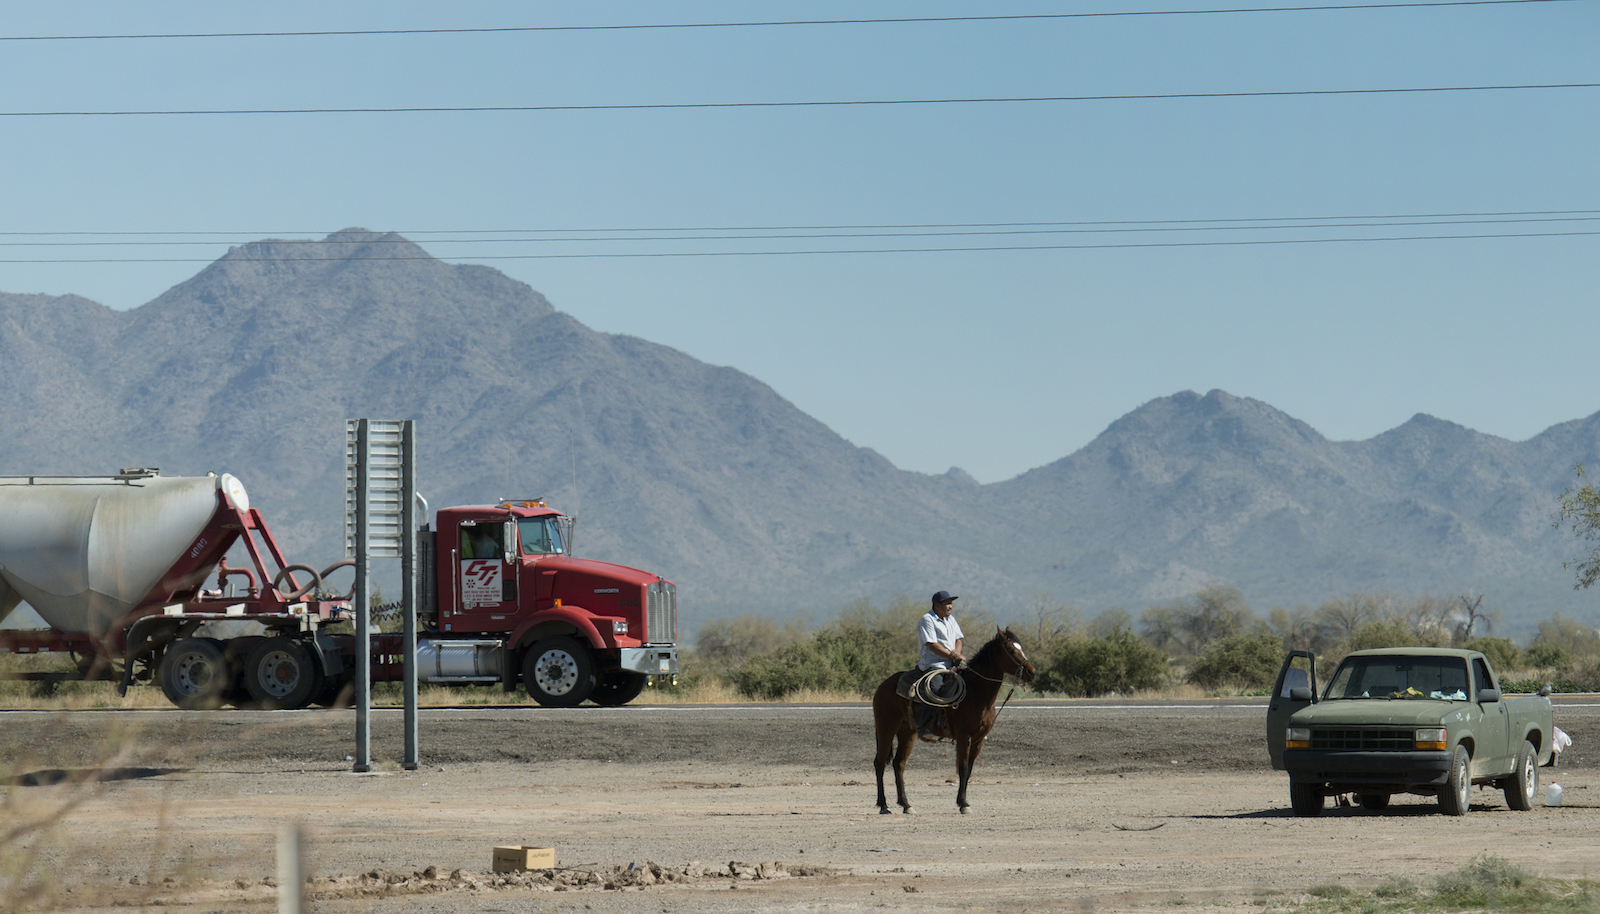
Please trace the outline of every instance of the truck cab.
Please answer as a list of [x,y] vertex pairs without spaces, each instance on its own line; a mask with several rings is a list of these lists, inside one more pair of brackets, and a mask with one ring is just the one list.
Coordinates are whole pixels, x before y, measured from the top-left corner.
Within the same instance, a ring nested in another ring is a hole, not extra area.
[[[573,520],[536,499],[439,509],[432,544],[431,579],[423,577],[421,616],[429,645],[418,650],[442,663],[447,651],[460,658],[471,652],[473,680],[496,674],[509,692],[519,677],[528,694],[542,705],[568,707],[587,699],[603,705],[621,705],[637,696],[651,676],[675,676],[678,671],[676,586],[669,580],[631,567],[571,556]],[[448,681],[454,677],[437,674],[428,681]]]

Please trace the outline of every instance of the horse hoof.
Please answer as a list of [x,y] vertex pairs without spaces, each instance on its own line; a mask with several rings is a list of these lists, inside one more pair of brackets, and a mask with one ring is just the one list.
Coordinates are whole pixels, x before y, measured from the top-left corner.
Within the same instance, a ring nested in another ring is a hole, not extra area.
[[903,815],[914,815],[915,811],[913,807],[909,806],[903,808]]
[[960,814],[964,815],[969,814],[970,810],[970,806],[960,806],[959,809]]
[[884,807],[880,807],[880,815],[892,815],[891,810],[886,806]]

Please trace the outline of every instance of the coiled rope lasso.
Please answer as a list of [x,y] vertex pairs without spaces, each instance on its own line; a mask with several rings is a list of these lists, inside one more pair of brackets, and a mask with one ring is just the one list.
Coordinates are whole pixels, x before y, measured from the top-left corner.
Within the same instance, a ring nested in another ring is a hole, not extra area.
[[[966,681],[953,670],[933,669],[928,671],[917,680],[912,690],[915,700],[927,705],[938,707],[957,707],[967,694]],[[949,694],[942,694],[935,689],[935,679],[947,674],[954,683],[946,687]]]

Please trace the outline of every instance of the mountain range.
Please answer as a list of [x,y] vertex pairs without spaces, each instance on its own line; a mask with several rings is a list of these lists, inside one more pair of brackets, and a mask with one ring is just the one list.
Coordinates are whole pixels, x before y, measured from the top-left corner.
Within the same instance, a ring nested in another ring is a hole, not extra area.
[[97,474],[140,465],[188,475],[214,470],[239,476],[294,561],[329,564],[342,553],[344,419],[358,416],[418,420],[421,487],[434,507],[538,496],[578,515],[578,553],[654,570],[679,583],[686,634],[708,619],[743,614],[826,617],[850,599],[952,590],[1003,616],[1047,592],[1090,613],[1119,604],[1134,612],[1216,581],[1238,585],[1254,609],[1315,604],[1356,590],[1400,595],[1480,593],[1513,630],[1555,612],[1592,620],[1597,615],[1560,565],[1580,544],[1551,525],[1556,496],[1573,481],[1572,464],[1600,456],[1600,414],[1558,425],[1525,442],[1510,442],[1423,414],[1368,441],[1335,442],[1266,403],[1220,391],[1181,392],[1137,406],[1080,451],[1006,481],[981,486],[959,468],[938,476],[907,471],[839,436],[753,377],[635,337],[591,331],[526,285],[485,266],[444,264],[401,236],[350,229],[316,241],[267,240],[237,246],[193,277],[139,308],[119,312],[79,297],[0,293],[0,474]]

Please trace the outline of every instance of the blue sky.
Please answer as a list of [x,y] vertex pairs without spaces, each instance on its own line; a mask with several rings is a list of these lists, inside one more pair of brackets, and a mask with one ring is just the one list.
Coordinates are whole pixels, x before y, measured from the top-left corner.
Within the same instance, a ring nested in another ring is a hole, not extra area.
[[[1547,237],[924,253],[487,260],[597,330],[637,335],[752,374],[853,442],[925,473],[959,465],[988,483],[1068,455],[1139,403],[1183,389],[1221,389],[1271,402],[1335,439],[1366,439],[1422,411],[1513,440],[1600,409],[1591,364],[1600,323],[1600,235],[1600,211],[1600,88],[1509,91],[901,106],[471,113],[116,117],[0,117],[0,232],[165,232],[182,246],[36,246],[39,241],[142,240],[130,237],[3,235],[0,239],[0,261],[0,291],[80,294],[119,309],[143,304],[244,239],[317,236],[349,226],[405,232],[440,256],[1052,245],[1535,233]],[[1576,1],[1452,7],[939,23],[390,36],[0,42],[0,111],[630,104],[1255,92],[1600,82],[1600,2]],[[1229,3],[779,3],[64,3],[0,7],[0,35],[490,27],[1200,9]],[[861,239],[490,241],[487,230],[554,230],[1115,222],[1304,218],[1325,228],[1259,228],[1260,223],[1186,222],[1182,232],[1127,231]],[[1331,219],[1345,217],[1582,211],[1558,221]],[[92,258],[191,258],[194,262],[62,263]]]

